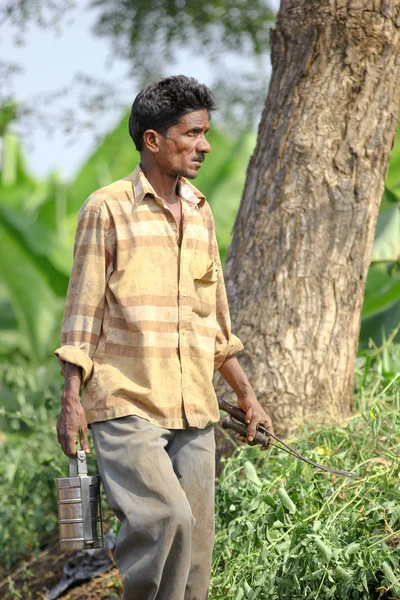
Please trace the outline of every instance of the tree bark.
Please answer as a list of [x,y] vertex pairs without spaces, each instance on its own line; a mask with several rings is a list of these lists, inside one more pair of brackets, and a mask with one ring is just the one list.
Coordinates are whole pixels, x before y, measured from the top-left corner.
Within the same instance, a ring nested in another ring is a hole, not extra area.
[[[365,283],[372,250],[375,226],[397,124],[400,101],[400,4],[387,0],[282,0],[275,29],[271,30],[272,74],[268,96],[259,129],[257,146],[248,168],[246,183],[225,271],[233,328],[245,344],[245,350],[239,357],[263,405],[273,418],[278,433],[293,434],[300,423],[336,421],[351,413],[353,394],[353,377]],[[217,380],[217,391],[222,392],[222,382]]]

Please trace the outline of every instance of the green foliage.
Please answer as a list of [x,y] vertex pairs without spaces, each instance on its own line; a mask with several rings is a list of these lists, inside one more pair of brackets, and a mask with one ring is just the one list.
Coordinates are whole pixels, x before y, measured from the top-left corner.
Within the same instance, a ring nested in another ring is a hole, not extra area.
[[0,578],[9,569],[16,559],[38,551],[41,545],[47,542],[54,533],[57,522],[57,507],[54,478],[65,474],[66,458],[61,454],[55,432],[56,415],[59,407],[59,385],[55,384],[55,371],[51,366],[33,367],[20,360],[14,363],[3,364],[1,369],[0,414],[1,433],[0,438],[0,495],[2,499],[0,511],[0,538],[3,542],[0,563]]
[[0,4],[0,22],[9,25],[17,25],[23,33],[29,24],[33,23],[41,27],[55,27],[59,22],[62,16],[70,10],[74,4],[74,0],[43,0],[39,3],[26,2],[26,0],[12,0],[14,1]]
[[398,192],[387,187],[386,186],[382,199],[380,207],[379,216],[376,227],[374,244],[372,258],[373,262],[386,261],[384,262],[396,261],[400,255],[400,212],[399,208],[400,198],[400,188]]
[[361,324],[360,341],[361,347],[365,347],[371,338],[377,345],[381,343],[385,336],[389,336],[390,332],[400,324],[400,126],[399,126],[390,162],[376,227],[372,261],[368,274],[366,285]]
[[174,54],[175,49],[190,48],[214,60],[223,52],[230,51],[257,55],[266,50],[269,44],[269,27],[275,15],[265,0],[253,0],[250,11],[248,3],[241,0],[232,0],[228,3],[217,0],[204,0],[200,2],[193,0],[166,0],[162,2],[155,0],[116,0],[111,4],[105,0],[92,0],[91,6],[101,10],[95,28],[96,34],[111,38],[117,51],[124,56],[135,59],[135,69],[143,72],[148,66],[149,39],[157,59],[167,62]]
[[19,246],[6,229],[0,225],[0,235],[2,239],[1,261],[2,265],[1,276],[8,289],[8,294],[21,330],[29,341],[32,361],[41,362],[48,353],[54,342],[55,332],[60,328],[61,310],[61,305],[48,284],[45,277],[37,267],[32,256],[24,251],[23,247]]
[[[399,561],[400,525],[398,463],[400,444],[400,391],[398,374],[391,375],[388,368],[382,348],[378,354],[368,350],[357,361],[357,414],[341,426],[305,433],[291,444],[302,454],[336,468],[355,470],[361,477],[360,481],[324,474],[275,449],[261,454],[257,448],[241,447],[226,464],[217,489],[217,527],[211,595],[213,599],[239,600],[244,599],[272,600],[283,599],[352,599],[389,598],[400,597],[400,576]],[[400,346],[388,345],[386,349],[398,366],[400,359]]]
[[397,134],[391,155],[389,167],[386,179],[386,184],[389,189],[396,193],[397,197],[400,190],[400,125],[397,130]]
[[13,357],[9,356],[9,361],[0,363],[0,431],[6,434],[15,432],[31,434],[35,429],[38,423],[43,424],[55,419],[59,409],[60,402],[61,379],[59,375],[60,368],[57,361],[53,360],[48,364],[37,366],[27,359],[22,358],[17,352]]
[[[26,171],[22,155],[17,137],[10,133],[5,133],[2,139],[2,143],[0,183],[0,196],[2,205],[12,202],[13,207],[17,207],[20,203],[27,202],[37,184],[30,178]],[[16,194],[12,195],[10,188],[16,184],[18,182],[18,190],[15,190]],[[0,119],[4,118],[4,112],[0,107]],[[7,195],[3,194],[6,188],[8,192]],[[24,196],[21,192],[24,191]]]
[[[260,73],[266,74],[266,61],[271,28],[275,21],[275,13],[269,0],[253,0],[250,4],[243,0],[204,0],[200,3],[196,0],[116,0],[112,3],[102,0],[91,0],[90,6],[95,9],[96,19],[94,30],[97,35],[107,38],[112,42],[114,52],[129,60],[132,74],[138,84],[138,89],[158,79],[163,75],[170,75],[182,55],[192,55],[196,60],[199,56],[210,64],[210,75],[215,74],[212,88],[220,107],[216,117],[225,126],[239,130],[254,129],[265,101],[266,75],[260,77]],[[151,47],[151,60],[149,60],[149,47]]]
[[385,337],[389,335],[392,330],[400,325],[400,271],[396,263],[373,263],[369,269],[365,293],[361,324],[360,343],[361,347],[365,347],[371,339],[375,344],[381,344]]
[[[67,237],[64,216],[62,186],[52,178],[44,184],[37,182],[26,173],[18,144],[13,136],[5,136],[3,151],[3,168],[0,179],[0,233],[2,240],[0,255],[2,267],[0,274],[0,301],[9,317],[8,323],[5,318],[0,321],[1,335],[0,353],[17,347],[33,361],[37,363],[43,362],[54,348],[55,341],[59,336],[62,311],[72,260],[72,240]],[[18,329],[18,335],[12,335],[9,325],[16,322]],[[55,217],[51,220],[51,212],[55,212]]]
[[0,111],[0,136],[4,136],[8,130],[9,126],[15,119],[17,115],[17,105],[15,101],[8,100],[1,104]]
[[0,510],[0,538],[2,542],[2,550],[0,562],[0,573],[3,577],[17,559],[37,552],[42,544],[48,542],[57,524],[57,502],[54,488],[55,484],[54,478],[66,474],[60,451],[56,448],[57,442],[49,427],[38,426],[34,436],[21,438],[11,437],[0,446],[1,461],[0,468],[0,488],[2,500],[2,506]]

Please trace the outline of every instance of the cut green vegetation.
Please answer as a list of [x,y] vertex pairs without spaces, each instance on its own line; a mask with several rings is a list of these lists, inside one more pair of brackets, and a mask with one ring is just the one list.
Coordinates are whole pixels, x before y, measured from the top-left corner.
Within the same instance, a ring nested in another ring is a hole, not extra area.
[[[370,350],[358,359],[357,413],[341,427],[329,427],[312,432],[306,432],[291,444],[304,455],[335,468],[354,470],[363,478],[357,481],[315,471],[310,466],[274,449],[262,454],[257,448],[242,447],[227,462],[217,488],[217,527],[211,596],[213,600],[338,599],[400,598],[400,513],[399,492],[400,484],[399,461],[400,439],[400,374],[393,373],[390,360],[398,362],[399,346],[386,346],[385,352]],[[382,356],[386,352],[390,371],[385,371]],[[370,368],[371,358],[375,354],[374,368]]]

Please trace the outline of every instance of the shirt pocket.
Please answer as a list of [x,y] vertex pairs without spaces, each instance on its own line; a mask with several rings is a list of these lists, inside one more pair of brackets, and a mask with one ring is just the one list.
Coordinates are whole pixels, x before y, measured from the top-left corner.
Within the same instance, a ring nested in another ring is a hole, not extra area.
[[207,261],[207,263],[200,264],[196,270],[195,277],[195,282],[199,282],[203,284],[211,284],[216,283],[218,279],[218,275],[219,267],[215,260],[211,259],[211,261]]
[[195,294],[193,306],[193,310],[200,316],[204,317],[215,313],[216,307],[216,293],[219,270],[219,266],[214,259],[209,260],[198,264],[194,274],[194,288]]

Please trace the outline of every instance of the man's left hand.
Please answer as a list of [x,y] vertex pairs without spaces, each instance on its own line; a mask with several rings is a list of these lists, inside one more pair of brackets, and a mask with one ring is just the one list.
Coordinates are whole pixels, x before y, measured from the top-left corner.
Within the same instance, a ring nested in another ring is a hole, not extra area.
[[[264,410],[256,398],[254,393],[250,392],[244,396],[238,396],[238,406],[246,413],[247,431],[247,438],[240,437],[241,440],[251,444],[253,442],[257,429],[257,425],[262,425],[269,432],[274,433],[272,422],[272,420]],[[262,449],[267,449],[269,446],[263,446]]]
[[[269,432],[274,433],[271,419],[264,410],[257,400],[255,393],[248,380],[235,355],[233,355],[225,360],[219,369],[220,373],[237,395],[238,399],[238,406],[246,413],[247,431],[247,437],[239,436],[239,439],[252,445],[256,432],[257,425],[262,425]],[[263,446],[262,449],[267,449],[269,446]]]

